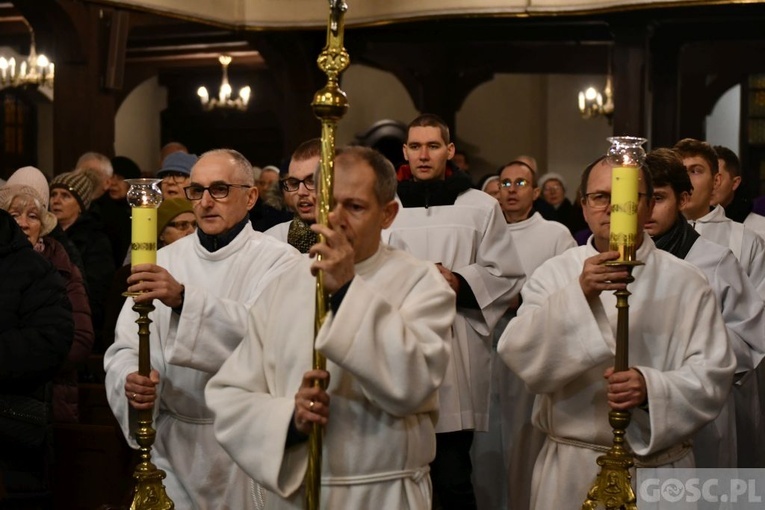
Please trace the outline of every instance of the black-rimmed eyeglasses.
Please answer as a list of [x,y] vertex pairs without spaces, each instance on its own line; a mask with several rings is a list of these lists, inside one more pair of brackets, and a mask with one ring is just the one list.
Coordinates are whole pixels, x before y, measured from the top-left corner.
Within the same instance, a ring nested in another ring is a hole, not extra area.
[[282,180],[280,182],[281,187],[283,191],[293,192],[298,190],[301,183],[304,185],[307,190],[311,191],[315,191],[315,182],[313,176],[309,176],[306,178],[301,180],[293,177],[289,177]]
[[208,191],[210,195],[213,199],[222,199],[227,197],[231,187],[247,189],[252,188],[252,186],[238,184],[216,183],[206,187],[198,185],[192,185],[184,187],[184,192],[188,200],[201,200],[205,191]]

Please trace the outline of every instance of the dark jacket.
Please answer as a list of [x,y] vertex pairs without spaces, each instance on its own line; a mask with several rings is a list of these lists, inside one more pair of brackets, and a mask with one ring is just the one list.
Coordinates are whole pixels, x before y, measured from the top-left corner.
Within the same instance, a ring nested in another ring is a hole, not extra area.
[[100,224],[87,213],[80,215],[77,221],[65,231],[67,235],[79,252],[82,258],[85,271],[84,275],[86,282],[94,332],[100,333],[103,326],[103,309],[105,299],[116,268],[114,264],[111,245]]
[[92,350],[94,339],[94,334],[88,297],[80,270],[73,264],[63,246],[54,239],[47,237],[43,239],[44,245],[43,255],[53,264],[66,283],[66,292],[71,305],[74,324],[73,342],[66,360],[54,380],[53,393],[53,403],[54,421],[61,422],[78,422],[78,367],[84,366]]
[[[50,383],[70,350],[74,328],[70,305],[66,295],[64,281],[51,264],[35,251],[12,217],[5,210],[0,210],[0,305],[0,397],[14,409],[29,410],[29,402],[38,402],[33,406],[50,409]],[[18,493],[43,492],[49,485],[51,424],[30,425],[15,418],[7,418],[0,421],[0,473],[8,498],[14,498]],[[40,445],[20,442],[16,431],[26,427],[37,437],[39,429],[46,438]],[[44,411],[35,410],[35,416],[45,419]]]
[[66,294],[64,281],[53,266],[35,251],[12,217],[7,212],[0,210],[0,301],[0,391],[13,393],[28,394],[51,380],[68,354],[71,346],[74,329],[71,308]]

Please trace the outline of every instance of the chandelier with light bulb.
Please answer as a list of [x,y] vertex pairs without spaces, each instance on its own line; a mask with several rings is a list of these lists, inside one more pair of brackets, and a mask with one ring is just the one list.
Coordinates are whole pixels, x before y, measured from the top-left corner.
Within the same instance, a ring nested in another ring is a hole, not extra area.
[[579,110],[582,116],[587,119],[599,116],[604,116],[611,122],[614,110],[612,83],[612,79],[609,73],[606,82],[605,87],[602,93],[596,88],[591,86],[584,90],[579,92],[578,99],[578,104]]
[[54,82],[55,66],[44,54],[37,54],[36,49],[34,32],[30,25],[24,20],[30,32],[31,43],[29,55],[25,57],[19,56],[19,60],[14,56],[0,55],[0,88],[7,87],[18,87],[33,88],[44,87],[52,90]]
[[247,109],[251,94],[251,89],[248,85],[240,89],[236,98],[232,96],[233,91],[228,79],[228,67],[232,61],[232,57],[227,55],[221,55],[218,59],[222,67],[222,78],[217,98],[210,98],[207,88],[203,86],[199,87],[197,92],[204,110],[209,111],[216,108],[233,109],[244,111]]

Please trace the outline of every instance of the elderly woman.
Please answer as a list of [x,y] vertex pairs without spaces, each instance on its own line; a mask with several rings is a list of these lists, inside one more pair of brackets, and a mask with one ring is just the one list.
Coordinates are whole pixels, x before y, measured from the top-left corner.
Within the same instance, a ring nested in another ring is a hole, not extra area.
[[111,245],[100,224],[88,213],[88,208],[91,203],[94,186],[92,181],[82,172],[71,172],[58,175],[50,183],[50,208],[68,237],[81,254],[92,317],[93,327],[99,337],[103,325],[103,306],[115,269]]
[[16,171],[0,190],[0,208],[10,213],[36,251],[50,261],[64,279],[66,284],[66,292],[71,304],[74,323],[74,333],[72,345],[65,362],[54,380],[53,395],[54,420],[60,422],[78,422],[78,408],[77,367],[84,364],[90,354],[94,339],[90,309],[82,276],[78,268],[72,263],[63,246],[55,240],[47,236],[56,225],[56,217],[47,210],[49,191],[45,176],[35,167],[25,167]]

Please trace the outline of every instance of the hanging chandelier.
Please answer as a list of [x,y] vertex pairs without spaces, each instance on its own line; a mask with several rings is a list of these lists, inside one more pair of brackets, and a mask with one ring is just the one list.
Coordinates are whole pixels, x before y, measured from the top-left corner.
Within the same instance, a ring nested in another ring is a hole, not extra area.
[[200,98],[203,109],[209,111],[216,108],[233,109],[244,111],[247,109],[251,94],[251,88],[248,86],[241,88],[238,93],[238,97],[234,98],[231,96],[233,91],[228,79],[228,67],[232,61],[232,57],[227,55],[221,55],[218,59],[222,67],[222,78],[218,93],[218,97],[211,99],[207,88],[204,86],[199,87],[197,94]]
[[0,88],[6,87],[43,88],[53,89],[55,65],[43,54],[37,54],[36,49],[34,31],[25,19],[24,22],[29,30],[31,42],[29,55],[25,57],[17,54],[7,56],[0,54]]
[[605,87],[602,93],[596,88],[591,86],[584,90],[579,92],[578,97],[578,105],[581,115],[586,119],[602,116],[606,117],[610,124],[614,111],[612,79],[609,73],[606,82]]

